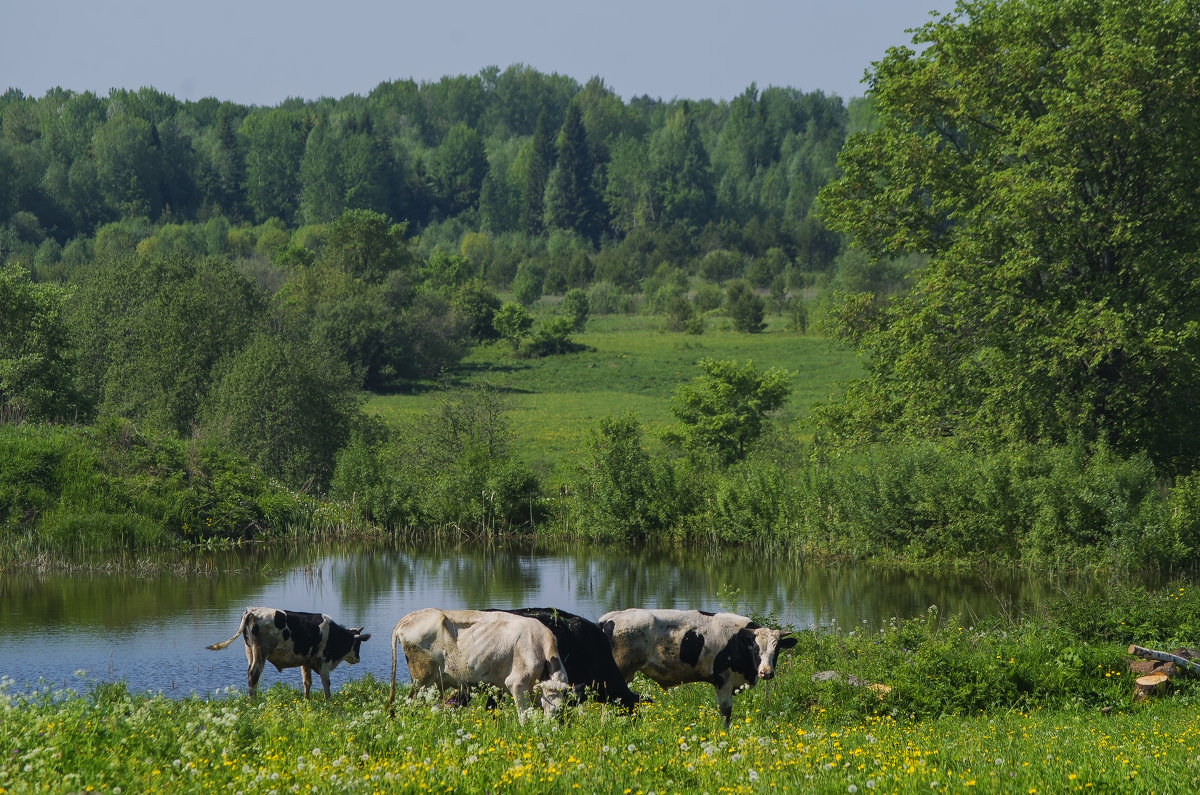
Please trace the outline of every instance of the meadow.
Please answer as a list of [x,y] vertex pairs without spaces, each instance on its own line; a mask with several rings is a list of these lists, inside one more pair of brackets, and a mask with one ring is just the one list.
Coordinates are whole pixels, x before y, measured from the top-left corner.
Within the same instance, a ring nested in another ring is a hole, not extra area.
[[449,709],[425,699],[401,704],[394,720],[385,712],[386,685],[367,678],[343,684],[329,704],[318,698],[304,702],[295,686],[277,682],[252,703],[234,689],[211,698],[132,695],[118,685],[101,685],[80,696],[50,691],[0,696],[0,792],[259,792],[264,793],[441,791],[446,792],[860,792],[1185,792],[1200,784],[1200,705],[1193,699],[1165,700],[1103,714],[1093,709],[1065,708],[914,720],[880,711],[853,720],[822,707],[796,708],[782,682],[738,695],[732,727],[723,730],[708,685],[686,686],[663,692],[640,678],[635,684],[656,699],[631,718],[595,703],[576,708],[559,721],[537,717],[520,726],[510,702],[489,713],[477,697],[466,709]]
[[[853,352],[829,338],[787,330],[781,317],[769,318],[765,332],[754,335],[731,330],[725,318],[710,318],[705,332],[697,335],[664,330],[665,318],[653,315],[608,315],[591,318],[585,331],[571,338],[588,349],[577,353],[533,359],[517,359],[506,342],[478,345],[447,377],[454,387],[485,383],[504,392],[517,450],[526,461],[542,472],[553,471],[560,463],[567,464],[580,456],[591,431],[602,417],[634,414],[653,440],[656,432],[675,422],[669,406],[673,389],[701,373],[696,364],[703,357],[725,360],[752,361],[760,371],[776,366],[792,373],[792,393],[781,416],[802,438],[807,432],[798,424],[816,404],[826,400],[838,389],[838,383],[862,374]],[[371,395],[365,409],[394,425],[418,422],[421,416],[435,408],[439,399],[434,383],[411,394]]]
[[[877,627],[802,629],[799,646],[781,656],[776,678],[735,696],[732,726],[723,728],[711,686],[695,683],[665,691],[638,675],[632,687],[653,700],[629,715],[594,702],[569,708],[552,720],[537,714],[523,725],[506,695],[492,712],[478,694],[466,708],[449,708],[429,691],[410,701],[400,697],[394,719],[386,712],[387,683],[340,668],[332,701],[300,698],[299,671],[271,672],[258,699],[250,703],[240,686],[183,698],[129,692],[122,683],[46,684],[18,693],[10,681],[0,680],[0,793],[65,792],[494,792],[714,793],[718,792],[929,793],[1186,792],[1200,784],[1200,690],[1191,676],[1176,676],[1166,695],[1135,702],[1124,643],[1130,635],[1167,646],[1178,641],[1166,626],[1189,634],[1199,595],[1192,586],[1172,586],[1150,594],[1135,588],[1057,613],[972,625],[938,613]],[[838,677],[813,677],[831,669]]]

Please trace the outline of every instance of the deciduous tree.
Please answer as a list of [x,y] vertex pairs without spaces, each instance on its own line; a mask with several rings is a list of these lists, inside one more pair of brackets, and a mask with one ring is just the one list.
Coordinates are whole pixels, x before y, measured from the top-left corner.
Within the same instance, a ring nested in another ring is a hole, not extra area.
[[834,433],[856,440],[889,435],[965,434],[992,440],[1106,440],[1122,452],[1145,450],[1166,470],[1190,470],[1200,461],[1200,415],[1193,408],[1200,381],[1200,282],[1195,278],[1200,260],[1200,78],[1196,4],[1188,0],[976,0],[929,22],[915,33],[912,47],[891,48],[868,74],[874,124],[851,138],[838,159],[845,175],[821,193],[829,224],[878,258],[920,251],[931,256],[910,293],[881,304],[859,300],[842,315],[842,334],[860,345],[870,374],[830,416]]

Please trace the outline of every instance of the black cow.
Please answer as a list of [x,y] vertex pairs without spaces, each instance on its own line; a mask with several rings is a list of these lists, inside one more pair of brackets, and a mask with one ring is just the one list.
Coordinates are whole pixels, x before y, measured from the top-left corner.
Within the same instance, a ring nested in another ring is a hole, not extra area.
[[797,639],[784,631],[762,627],[746,617],[730,613],[715,614],[695,610],[635,609],[609,612],[599,618],[599,626],[611,642],[614,661],[627,682],[640,670],[664,688],[691,682],[708,682],[717,689],[719,711],[728,729],[731,721],[733,693],[743,685],[752,686],[760,679],[772,679],[779,650],[796,646]]
[[608,638],[596,623],[577,615],[559,609],[542,607],[504,610],[507,612],[536,619],[546,626],[554,636],[569,680],[579,700],[585,700],[585,691],[590,690],[594,700],[601,703],[618,702],[627,710],[631,710],[636,703],[647,700],[630,690],[626,679],[616,665]]
[[327,615],[249,606],[244,612],[237,632],[227,640],[206,647],[212,650],[227,648],[240,634],[244,641],[248,665],[247,672],[249,695],[253,699],[265,663],[270,662],[279,669],[301,666],[305,699],[309,697],[313,669],[320,673],[326,700],[330,698],[330,673],[342,661],[352,664],[359,663],[360,642],[370,640],[371,634],[362,634],[362,628],[351,629],[340,626]]

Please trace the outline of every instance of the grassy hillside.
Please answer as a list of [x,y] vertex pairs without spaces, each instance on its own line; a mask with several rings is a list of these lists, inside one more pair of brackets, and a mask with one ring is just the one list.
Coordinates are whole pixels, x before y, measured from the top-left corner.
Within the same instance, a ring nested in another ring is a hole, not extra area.
[[[794,373],[793,392],[784,417],[793,424],[834,391],[838,382],[860,374],[853,354],[829,339],[786,331],[778,320],[762,334],[739,333],[717,325],[698,335],[664,331],[661,316],[612,316],[591,319],[587,330],[574,338],[590,350],[575,354],[523,360],[515,358],[505,342],[478,347],[449,376],[462,385],[486,381],[509,395],[509,416],[523,457],[539,469],[550,470],[571,460],[583,449],[590,431],[601,417],[633,412],[651,432],[674,422],[669,403],[674,387],[700,374],[695,362],[705,357],[753,361],[760,370],[778,366]],[[438,394],[433,389],[419,394],[375,396],[368,401],[367,410],[396,425],[414,421],[437,404]]]

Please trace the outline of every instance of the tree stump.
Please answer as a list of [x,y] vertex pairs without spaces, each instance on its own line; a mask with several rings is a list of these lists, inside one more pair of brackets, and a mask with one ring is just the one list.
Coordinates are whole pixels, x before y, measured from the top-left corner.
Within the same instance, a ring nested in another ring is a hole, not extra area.
[[1164,691],[1170,678],[1164,674],[1156,673],[1139,677],[1135,680],[1134,697],[1135,700],[1144,700],[1153,695],[1157,695]]

